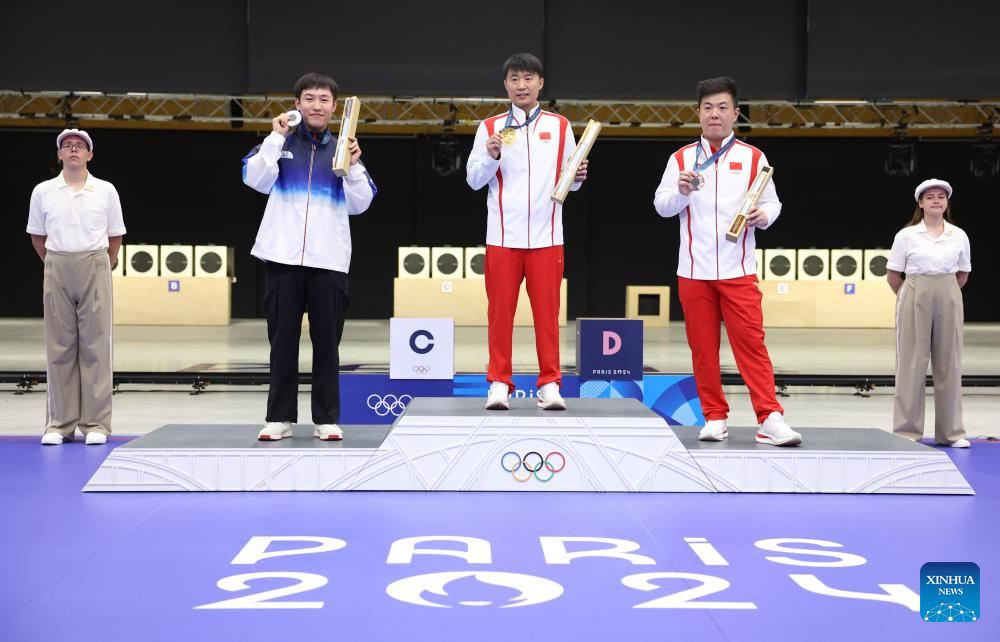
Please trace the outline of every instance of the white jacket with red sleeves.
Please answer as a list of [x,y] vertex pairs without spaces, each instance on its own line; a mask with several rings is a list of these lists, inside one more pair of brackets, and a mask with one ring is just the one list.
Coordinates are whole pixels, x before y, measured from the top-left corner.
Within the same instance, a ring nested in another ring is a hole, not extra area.
[[[754,275],[756,271],[754,227],[748,227],[736,243],[726,240],[725,235],[739,206],[760,169],[768,164],[766,158],[759,149],[737,140],[713,165],[701,171],[704,183],[699,190],[685,196],[679,192],[677,185],[680,171],[693,169],[698,145],[702,146],[701,163],[712,154],[708,141],[701,137],[700,142],[687,145],[671,155],[654,199],[654,207],[661,217],[680,216],[680,243],[677,275],[698,280],[719,280]],[[772,180],[759,198],[758,207],[767,214],[766,228],[771,226],[780,214],[781,206]]]
[[[562,206],[550,200],[561,169],[575,150],[575,140],[567,118],[544,110],[528,126],[517,130],[517,140],[511,145],[503,145],[500,159],[493,159],[486,150],[486,139],[505,127],[507,112],[488,118],[480,123],[467,164],[467,183],[476,191],[488,184],[487,210],[488,214],[486,244],[512,248],[541,248],[563,245]],[[515,126],[526,121],[525,111],[512,105]],[[578,190],[581,183],[574,183],[571,189]]]

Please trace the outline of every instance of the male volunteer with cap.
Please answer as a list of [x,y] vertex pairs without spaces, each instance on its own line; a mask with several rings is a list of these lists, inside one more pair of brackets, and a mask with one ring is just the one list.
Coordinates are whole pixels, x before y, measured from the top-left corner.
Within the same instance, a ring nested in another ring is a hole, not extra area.
[[361,150],[356,139],[350,139],[350,169],[342,179],[332,171],[337,141],[327,127],[337,105],[337,85],[330,76],[308,72],[295,84],[295,107],[301,115],[301,123],[291,132],[287,113],[273,118],[272,133],[243,159],[243,182],[270,197],[251,253],[266,263],[264,302],[270,346],[270,382],[265,426],[259,433],[259,440],[279,440],[293,435],[291,425],[297,421],[298,353],[303,314],[308,308],[313,354],[312,412],[315,438],[340,441],[344,436],[340,427],[339,350],[348,299],[348,273],[352,248],[348,216],[366,212],[377,190],[360,160]]
[[[542,110],[537,100],[544,83],[544,71],[538,58],[530,54],[515,54],[506,61],[501,72],[511,105],[509,110],[480,122],[467,165],[467,183],[476,191],[488,185],[485,284],[488,301],[489,388],[486,409],[509,409],[509,395],[514,389],[512,378],[512,342],[513,324],[521,282],[525,281],[533,315],[539,374],[537,381],[539,408],[562,411],[567,406],[559,391],[561,380],[558,322],[563,265],[562,206],[550,200],[561,171],[575,149],[574,135],[566,117]],[[580,165],[572,189],[577,191],[587,176],[587,160]]]
[[720,364],[720,322],[724,321],[738,369],[750,391],[750,399],[759,424],[755,440],[760,443],[784,446],[799,445],[802,437],[785,423],[775,392],[773,367],[764,342],[761,293],[757,285],[754,228],[766,229],[772,225],[782,209],[772,182],[765,189],[756,208],[749,212],[746,229],[735,244],[725,238],[735,213],[760,169],[768,164],[761,150],[736,140],[732,128],[739,114],[736,83],[726,77],[700,81],[697,88],[698,111],[702,132],[701,138],[671,155],[654,199],[654,207],[661,217],[680,216],[681,239],[678,264],[678,292],[683,311],[698,393],[706,423],[698,438],[707,441],[720,441],[728,437],[727,422],[729,407],[722,390]]
[[87,445],[104,444],[111,432],[112,404],[112,291],[111,268],[116,262],[125,230],[119,196],[113,184],[90,175],[87,164],[93,157],[93,142],[87,131],[67,128],[56,137],[57,156],[63,167],[59,175],[36,186],[31,194],[27,230],[33,246],[44,264],[43,300],[47,361],[47,421],[41,444],[56,445],[72,440],[77,426],[83,432]]

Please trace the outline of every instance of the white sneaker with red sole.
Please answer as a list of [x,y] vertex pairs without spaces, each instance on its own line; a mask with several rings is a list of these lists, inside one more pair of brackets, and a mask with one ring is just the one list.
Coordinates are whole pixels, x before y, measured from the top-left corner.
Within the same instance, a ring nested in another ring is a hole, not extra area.
[[792,446],[801,444],[802,440],[801,435],[790,428],[785,421],[781,413],[777,412],[772,412],[759,427],[757,431],[756,438],[757,443],[781,446]]
[[262,430],[258,433],[258,440],[263,441],[276,441],[285,438],[292,437],[293,433],[292,429],[291,422],[267,422]]
[[337,441],[342,440],[344,435],[342,429],[336,424],[322,424],[316,426],[314,430],[314,437],[326,441]]
[[708,420],[705,425],[701,430],[699,434],[699,440],[704,441],[722,441],[728,437],[727,420]]

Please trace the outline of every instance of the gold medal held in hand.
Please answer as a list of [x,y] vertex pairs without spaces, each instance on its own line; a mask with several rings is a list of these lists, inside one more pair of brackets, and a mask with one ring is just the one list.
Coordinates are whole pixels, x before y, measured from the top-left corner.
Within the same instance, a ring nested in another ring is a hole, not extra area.
[[517,130],[511,127],[504,127],[499,133],[503,144],[509,145],[514,143],[517,138]]

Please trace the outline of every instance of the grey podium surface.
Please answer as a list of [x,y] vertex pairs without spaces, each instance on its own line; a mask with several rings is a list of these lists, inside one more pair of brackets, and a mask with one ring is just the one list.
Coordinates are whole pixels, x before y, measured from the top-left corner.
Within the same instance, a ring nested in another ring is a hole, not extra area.
[[326,441],[313,438],[313,425],[293,425],[293,438],[287,438],[277,441],[258,441],[257,436],[262,426],[258,424],[207,425],[189,424],[168,424],[122,445],[119,449],[169,449],[174,448],[197,449],[259,449],[263,450],[308,448],[325,449],[364,448],[378,448],[390,430],[389,425],[342,425],[345,439],[338,441]]
[[810,451],[813,455],[818,451],[853,452],[862,452],[933,453],[935,449],[888,432],[876,429],[848,428],[793,428],[803,436],[803,442],[796,446],[781,447],[768,444],[757,443],[755,439],[756,428],[746,427],[728,427],[729,434],[728,438],[720,442],[698,441],[699,427],[675,427],[674,431],[688,451],[749,451],[766,452],[774,450],[791,451]]

